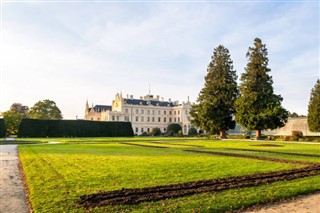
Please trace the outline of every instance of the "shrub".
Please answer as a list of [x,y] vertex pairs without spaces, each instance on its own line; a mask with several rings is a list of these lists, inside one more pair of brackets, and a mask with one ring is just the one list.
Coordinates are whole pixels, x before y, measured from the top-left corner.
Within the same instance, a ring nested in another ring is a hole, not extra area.
[[5,137],[6,133],[6,127],[4,119],[0,119],[0,137]]
[[173,131],[174,134],[178,134],[179,130],[183,131],[182,130],[182,128],[180,124],[176,123],[172,123],[168,125],[167,130],[168,134],[170,131]]
[[197,130],[193,127],[191,127],[188,132],[189,137],[190,136],[194,136],[197,135]]
[[170,137],[174,136],[176,134],[171,130],[167,132],[169,133],[167,135]]
[[143,132],[140,136],[150,136],[147,132]]
[[133,132],[132,127],[130,122],[106,122],[96,121],[74,120],[48,120],[26,119],[22,119],[22,120],[19,126],[18,137],[118,137],[122,136],[125,137],[129,136],[133,136]]
[[303,133],[300,131],[292,131],[292,136],[293,140],[294,140],[298,141],[302,136],[303,138]]
[[153,128],[151,132],[151,135],[154,136],[158,136],[162,134],[160,128],[156,128],[158,127],[154,128]]

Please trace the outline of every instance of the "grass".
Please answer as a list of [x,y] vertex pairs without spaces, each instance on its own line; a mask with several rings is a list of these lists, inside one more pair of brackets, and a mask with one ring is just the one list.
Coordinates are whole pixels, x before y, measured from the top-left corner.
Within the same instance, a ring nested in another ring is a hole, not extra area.
[[[72,144],[73,141],[67,143],[51,145],[19,145],[19,152],[29,187],[31,203],[35,212],[86,212],[86,210],[76,205],[81,195],[126,188],[136,188],[218,178],[272,171],[302,167],[300,165],[286,164],[241,158],[217,156],[184,152],[183,149],[191,149],[224,151],[228,148],[260,149],[293,153],[319,154],[320,145],[287,144],[271,143],[284,145],[280,147],[256,147],[251,145],[262,143],[252,142],[216,141],[175,139],[125,138],[102,138],[107,143],[85,144]],[[311,192],[320,191],[320,175],[312,177],[304,178],[291,181],[285,181],[254,187],[228,190],[221,192],[212,192],[154,202],[141,203],[137,205],[108,206],[93,209],[93,212],[115,212],[119,211],[148,212],[182,212],[194,210],[198,212],[221,212],[270,201]],[[320,162],[320,158],[293,156],[281,154],[261,153],[252,151],[247,153],[259,156],[263,156]],[[160,146],[171,147],[166,149],[132,146],[116,143],[124,141],[150,145],[154,144],[149,142],[159,141]],[[202,145],[202,148],[177,146],[170,145],[170,143],[192,145]],[[83,142],[98,142],[100,139],[84,139]],[[227,152],[238,152],[233,150]]]

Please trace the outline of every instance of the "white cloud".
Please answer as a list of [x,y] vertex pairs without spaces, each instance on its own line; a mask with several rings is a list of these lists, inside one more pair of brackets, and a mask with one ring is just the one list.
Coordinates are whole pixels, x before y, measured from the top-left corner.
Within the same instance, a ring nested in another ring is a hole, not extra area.
[[281,93],[287,106],[297,106],[298,113],[306,113],[305,98],[309,92],[311,79],[319,73],[319,20],[314,20],[316,11],[312,4],[294,3],[238,3],[82,3],[48,4],[44,3],[28,4],[5,7],[4,14],[3,40],[5,51],[4,69],[2,74],[1,91],[11,91],[0,94],[2,101],[0,111],[7,110],[13,102],[20,102],[32,106],[36,101],[47,98],[52,99],[57,102],[66,118],[83,117],[84,105],[87,98],[96,104],[110,104],[116,92],[121,91],[139,96],[148,92],[149,82],[153,92],[167,98],[185,100],[188,95],[193,102],[202,88],[207,66],[214,48],[221,44],[228,48],[239,76],[247,62],[245,56],[247,49],[252,45],[254,37],[261,37],[270,52],[270,65],[275,82],[276,92]]

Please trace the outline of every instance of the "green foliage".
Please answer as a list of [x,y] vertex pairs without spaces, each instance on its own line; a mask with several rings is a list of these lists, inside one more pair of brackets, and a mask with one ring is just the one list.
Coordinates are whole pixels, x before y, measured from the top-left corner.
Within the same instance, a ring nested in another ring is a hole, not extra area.
[[315,86],[314,87],[311,92],[309,104],[308,109],[308,115],[307,120],[308,118],[308,124],[310,131],[315,132],[320,132],[320,80],[318,79]]
[[288,117],[299,117],[299,116],[296,112],[290,113],[289,111]]
[[18,133],[18,129],[21,119],[25,116],[21,113],[16,112],[9,110],[3,113],[2,114],[4,120],[6,125],[6,134],[9,135],[16,135]]
[[233,62],[230,57],[229,50],[220,44],[213,52],[212,60],[208,66],[207,71],[207,75],[205,78],[205,83],[204,87],[201,91],[197,100],[198,104],[193,104],[190,113],[192,117],[192,123],[196,126],[210,132],[214,130],[219,130],[224,138],[225,136],[225,131],[235,127],[235,121],[232,119],[235,112],[234,107],[234,103],[238,96],[237,81],[236,83],[237,77],[236,72],[233,68]]
[[25,118],[29,109],[28,106],[25,106],[20,103],[13,103],[10,108],[10,111],[17,113],[20,113],[24,115]]
[[60,109],[57,107],[55,102],[47,99],[46,100],[40,101],[37,102],[29,111],[27,115],[28,118],[36,119],[53,120],[57,120],[62,119],[62,115]]
[[194,136],[198,134],[196,129],[193,127],[191,127],[188,131],[188,135],[190,136]]
[[[168,125],[167,130],[168,134],[171,132],[174,134],[179,134],[177,133],[181,130],[182,132],[182,128],[180,124],[176,123],[172,123]],[[168,135],[170,136],[171,136],[173,135]]]
[[0,137],[5,137],[6,135],[6,125],[4,119],[0,119]]
[[292,135],[291,135],[293,138],[293,140],[298,140],[303,137],[303,133],[300,131],[292,131]]
[[154,136],[160,136],[162,134],[160,128],[156,128],[158,127],[154,128],[153,128],[151,132],[151,135]]
[[[241,75],[240,96],[235,103],[236,113],[236,122],[250,130],[255,130],[261,133],[261,130],[268,129],[275,129],[279,127],[283,127],[287,121],[288,115],[288,111],[284,109],[281,105],[283,98],[279,95],[275,95],[272,86],[273,82],[272,77],[267,73],[271,71],[268,67],[268,54],[266,46],[258,37],[254,41],[254,47],[249,47],[247,55],[248,59],[248,63],[244,73]],[[259,138],[260,134],[256,137]]]
[[122,137],[120,136],[127,137],[133,136],[133,132],[132,127],[130,122],[104,122],[96,121],[74,120],[47,120],[27,119],[23,119],[19,127],[18,137]]

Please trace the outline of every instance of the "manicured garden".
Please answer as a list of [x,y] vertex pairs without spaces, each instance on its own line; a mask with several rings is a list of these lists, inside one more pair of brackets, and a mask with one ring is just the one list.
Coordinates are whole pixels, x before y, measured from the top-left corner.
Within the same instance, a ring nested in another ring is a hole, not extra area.
[[[19,153],[30,194],[30,199],[34,212],[113,212],[122,211],[151,212],[176,211],[218,212],[244,208],[255,204],[268,202],[301,194],[316,192],[320,192],[320,177],[318,168],[320,163],[320,144],[296,144],[272,142],[260,142],[250,141],[246,142],[201,140],[197,139],[155,138],[108,138],[91,139],[64,139],[65,143],[53,144],[19,145]],[[246,176],[256,174],[273,173],[277,171],[290,170],[294,171],[310,167],[311,164],[316,170],[302,178],[287,180],[272,181],[267,184],[260,184],[255,186],[237,187],[224,190],[215,190],[191,193],[172,198],[157,199],[146,202],[136,202],[136,204],[123,204],[103,205],[104,201],[100,202],[99,205],[83,205],[81,198],[86,195],[109,193],[116,190],[155,187],[172,187],[171,184],[192,183],[199,181],[228,180],[235,176]],[[216,155],[217,153],[230,153],[235,156]],[[211,153],[189,152],[196,151],[213,152]],[[257,159],[249,158],[256,155]]]

